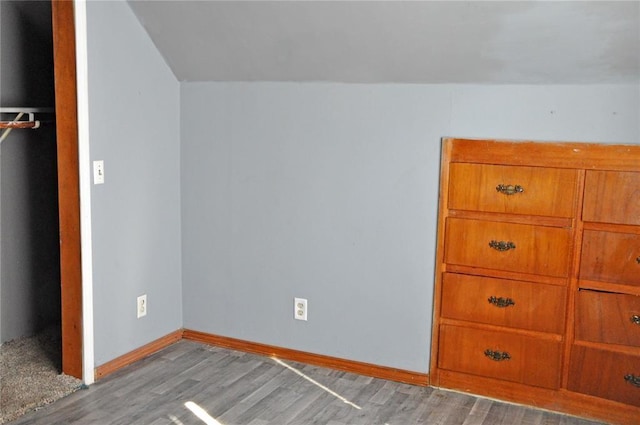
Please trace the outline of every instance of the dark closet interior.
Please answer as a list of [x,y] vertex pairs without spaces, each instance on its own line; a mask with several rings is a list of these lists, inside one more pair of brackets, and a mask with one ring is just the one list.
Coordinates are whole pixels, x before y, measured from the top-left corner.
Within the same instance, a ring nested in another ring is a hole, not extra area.
[[[52,114],[44,114],[41,126],[36,129],[14,129],[1,143],[0,190],[0,343],[33,335],[46,330],[59,332],[61,317],[59,229],[55,122]],[[2,1],[0,6],[0,107],[54,108],[54,81],[51,6],[50,1]],[[2,114],[2,121],[13,119],[10,114]]]

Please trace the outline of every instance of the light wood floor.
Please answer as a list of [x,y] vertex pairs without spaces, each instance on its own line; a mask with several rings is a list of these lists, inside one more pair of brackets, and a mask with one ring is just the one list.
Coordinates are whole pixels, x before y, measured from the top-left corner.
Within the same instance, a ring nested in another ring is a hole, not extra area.
[[421,424],[456,425],[586,425],[599,423],[558,414],[489,400],[458,393],[397,383],[291,362],[280,363],[273,359],[204,345],[187,341],[181,341],[160,352],[122,370],[41,410],[34,412],[15,421],[11,425],[91,424],[108,425],[159,424],[254,425],[320,424],[325,425],[398,425]]

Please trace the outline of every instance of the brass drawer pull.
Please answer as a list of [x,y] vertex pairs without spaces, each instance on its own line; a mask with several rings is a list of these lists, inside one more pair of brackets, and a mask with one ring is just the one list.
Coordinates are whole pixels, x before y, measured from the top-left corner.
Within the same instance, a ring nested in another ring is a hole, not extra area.
[[509,306],[515,305],[515,302],[510,298],[506,298],[492,296],[488,298],[488,302],[493,305],[500,308],[505,308]]
[[[494,350],[486,349],[484,353],[485,356],[492,360],[497,361],[509,360],[511,357],[507,352],[493,351]],[[626,376],[625,379],[627,379]]]
[[515,249],[516,247],[514,243],[510,241],[497,241],[493,240],[489,242],[489,247],[490,247],[498,251],[507,251],[511,249]]
[[501,193],[507,195],[513,195],[518,193],[522,193],[524,192],[524,188],[522,186],[518,185],[508,185],[501,184],[497,185],[496,190]]
[[631,318],[631,322],[635,324],[640,325],[640,315],[632,315]]
[[629,375],[624,376],[625,381],[626,381],[633,385],[637,387],[640,387],[640,376],[636,376],[632,374],[627,374]]
[[636,259],[636,261],[639,265],[640,263],[640,257],[639,255]]

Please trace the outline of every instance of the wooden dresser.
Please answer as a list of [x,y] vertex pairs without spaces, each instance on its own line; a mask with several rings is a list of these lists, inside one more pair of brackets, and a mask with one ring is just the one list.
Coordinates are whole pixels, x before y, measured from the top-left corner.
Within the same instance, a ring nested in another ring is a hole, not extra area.
[[443,140],[432,354],[430,381],[433,386],[459,390],[620,424],[640,424],[640,146],[569,143],[546,143],[456,139]]

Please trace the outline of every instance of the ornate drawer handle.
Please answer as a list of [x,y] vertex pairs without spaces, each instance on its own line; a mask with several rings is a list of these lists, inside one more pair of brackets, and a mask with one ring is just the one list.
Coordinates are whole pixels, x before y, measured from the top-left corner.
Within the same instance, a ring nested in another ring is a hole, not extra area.
[[501,193],[507,195],[513,195],[518,193],[522,193],[524,192],[524,188],[522,186],[518,185],[508,185],[501,184],[497,185],[496,190]]
[[639,255],[636,259],[636,261],[639,265],[640,263],[640,257]]
[[[510,298],[506,298],[492,296],[488,298],[488,302],[500,308],[505,308],[509,306],[515,305],[515,302]],[[639,319],[640,321],[640,316]]]
[[640,387],[640,376],[636,376],[632,374],[629,374],[624,376],[625,381],[626,381],[633,385],[637,387]]
[[[484,355],[490,359],[496,361],[500,361],[507,360],[511,359],[511,356],[506,352],[495,351],[488,349],[484,351]],[[625,379],[627,379],[626,376]]]
[[490,247],[498,251],[507,251],[511,249],[515,249],[516,247],[514,243],[510,241],[497,241],[493,240],[489,242],[489,247]]
[[635,324],[640,325],[640,315],[632,315],[631,318],[631,322]]

